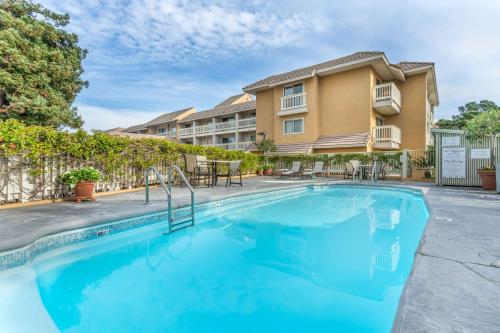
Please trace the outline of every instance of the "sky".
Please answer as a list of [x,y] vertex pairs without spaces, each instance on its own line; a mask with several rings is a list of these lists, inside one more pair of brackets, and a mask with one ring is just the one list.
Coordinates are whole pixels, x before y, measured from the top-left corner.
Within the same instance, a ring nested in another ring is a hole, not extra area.
[[90,86],[79,94],[75,103],[85,122],[85,129],[106,129],[143,123],[163,113],[194,106],[200,111],[210,108],[229,96],[240,93],[243,86],[270,75],[322,62],[359,51],[384,51],[390,62],[409,61],[430,61],[435,63],[440,105],[436,109],[436,118],[447,118],[456,113],[457,107],[471,101],[487,99],[500,103],[500,1],[492,0],[463,1],[423,0],[376,1],[364,0],[321,1],[317,0],[300,1],[226,0],[40,0],[48,9],[70,14],[70,24],[65,28],[78,34],[81,46],[89,51],[84,63],[84,79],[89,80]]

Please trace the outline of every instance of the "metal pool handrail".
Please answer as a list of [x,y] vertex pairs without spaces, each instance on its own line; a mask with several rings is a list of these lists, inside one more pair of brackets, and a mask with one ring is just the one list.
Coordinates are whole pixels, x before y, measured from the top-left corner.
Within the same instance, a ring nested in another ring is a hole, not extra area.
[[[165,184],[163,177],[159,171],[153,166],[149,167],[145,172],[145,203],[148,204],[149,202],[149,175],[152,171],[156,175],[160,183],[166,192],[167,194],[167,202],[169,233],[187,226],[191,226],[194,225],[194,217],[195,207],[194,190],[190,183],[182,171],[177,165],[173,165],[167,169],[167,183]],[[172,217],[172,192],[171,188],[172,180],[172,174],[173,168],[180,175],[181,179],[187,186],[190,191],[191,201],[191,205],[190,203],[191,210],[190,214],[177,217]],[[177,226],[180,227],[174,229],[172,228]],[[187,222],[191,222],[190,224],[186,224]]]

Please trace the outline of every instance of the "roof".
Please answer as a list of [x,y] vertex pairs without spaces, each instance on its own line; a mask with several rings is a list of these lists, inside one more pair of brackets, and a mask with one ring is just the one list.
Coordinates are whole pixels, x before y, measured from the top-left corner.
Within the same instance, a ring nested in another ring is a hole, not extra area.
[[216,108],[220,107],[235,104],[239,104],[234,102],[236,102],[240,99],[245,97],[246,98],[249,100],[251,100],[252,99],[250,95],[247,93],[243,93],[239,94],[231,96],[215,106],[214,108]]
[[164,137],[165,136],[146,134],[127,133],[125,132],[115,132],[111,131],[106,133],[110,134],[108,135],[123,137],[128,137],[134,139],[143,139],[147,138],[158,139],[163,139],[168,140],[168,138]]
[[144,130],[147,129],[146,125],[144,124],[137,124],[139,125],[134,125],[124,129],[122,132],[130,133],[132,132],[136,132],[140,130]]
[[251,84],[244,87],[243,90],[245,91],[257,88],[263,86],[306,76],[312,76],[315,72],[319,70],[352,62],[377,56],[385,55],[380,51],[365,51],[363,52],[357,52],[350,55],[338,58],[317,64],[306,67],[301,68],[280,74],[269,76],[264,79],[255,82]]
[[117,127],[115,128],[110,129],[106,130],[104,130],[102,131],[108,133],[111,132],[122,132],[126,129],[122,127]]
[[313,148],[317,149],[332,148],[357,147],[363,147],[367,146],[370,137],[370,133],[349,133],[351,134],[329,135],[320,136],[313,145]]
[[431,62],[413,62],[403,61],[405,62],[400,62],[396,64],[390,64],[393,66],[400,68],[403,72],[406,71],[421,67],[431,66],[435,64]]
[[256,103],[253,99],[252,101],[241,103],[229,105],[218,107],[211,109],[193,113],[179,121],[179,123],[183,123],[201,119],[224,115],[228,115],[243,111],[252,110],[256,110]]
[[[272,154],[278,155],[301,154],[308,154],[312,152],[312,144],[310,143],[296,143],[294,144],[276,144],[276,151],[271,153]],[[255,144],[252,144],[247,147],[246,151],[257,151],[257,148]]]
[[166,123],[171,121],[178,120],[177,118],[183,114],[193,109],[194,109],[194,107],[191,107],[172,112],[166,113],[158,117],[157,117],[150,121],[145,124],[145,126],[149,126],[157,124]]

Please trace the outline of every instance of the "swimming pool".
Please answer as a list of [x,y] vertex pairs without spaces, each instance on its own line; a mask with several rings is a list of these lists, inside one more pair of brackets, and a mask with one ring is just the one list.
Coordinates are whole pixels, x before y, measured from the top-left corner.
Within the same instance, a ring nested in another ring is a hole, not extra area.
[[155,223],[139,228],[53,249],[42,253],[24,265],[0,271],[0,331],[33,332],[338,332],[390,332],[397,309],[400,295],[412,266],[414,254],[428,218],[428,213],[422,196],[416,192],[397,189],[354,186],[315,186],[283,192],[278,196],[270,193],[225,203],[215,204],[197,214],[196,226],[164,236],[165,223]]

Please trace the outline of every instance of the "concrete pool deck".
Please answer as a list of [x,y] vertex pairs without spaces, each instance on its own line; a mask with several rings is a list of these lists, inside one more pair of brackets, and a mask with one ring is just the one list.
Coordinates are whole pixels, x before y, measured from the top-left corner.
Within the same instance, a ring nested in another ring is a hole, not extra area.
[[[405,289],[401,297],[399,310],[393,328],[393,332],[500,332],[500,195],[478,189],[443,188],[423,183],[380,182],[375,185],[409,186],[423,191],[431,212],[427,226],[416,254],[412,272],[408,278]],[[100,197],[98,201],[79,204],[69,202],[29,207],[0,210],[0,251],[19,247],[28,244],[45,235],[164,210],[166,204],[164,192],[159,188],[152,188],[151,205],[144,205],[144,190]],[[213,189],[203,188],[196,189],[196,202],[200,203],[218,200],[234,196],[295,187],[315,183],[314,181],[290,181],[267,177],[252,177],[244,179],[244,187],[235,186],[228,188],[220,186]],[[177,207],[189,204],[189,193],[187,189],[173,188],[173,202]],[[358,182],[333,180],[331,184],[359,184]]]

